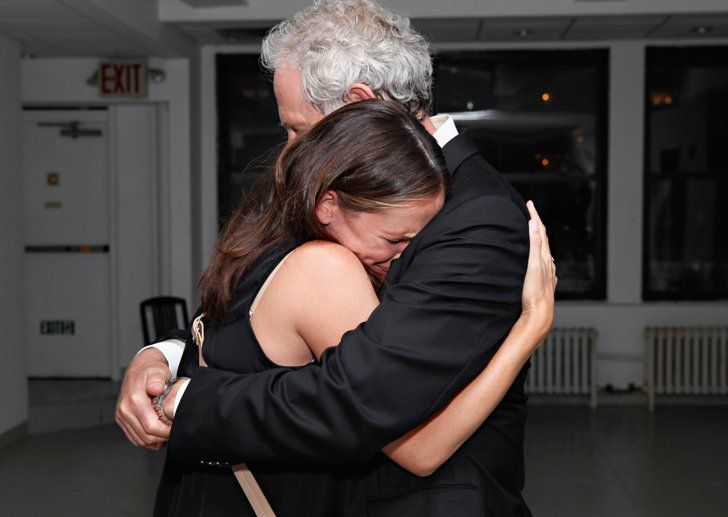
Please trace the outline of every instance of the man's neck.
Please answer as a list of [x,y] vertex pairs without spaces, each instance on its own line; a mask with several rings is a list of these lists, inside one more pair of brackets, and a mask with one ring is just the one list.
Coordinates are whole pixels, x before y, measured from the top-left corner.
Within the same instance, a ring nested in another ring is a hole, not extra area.
[[436,129],[434,125],[430,119],[430,117],[425,117],[421,122],[427,131],[433,136],[436,131]]

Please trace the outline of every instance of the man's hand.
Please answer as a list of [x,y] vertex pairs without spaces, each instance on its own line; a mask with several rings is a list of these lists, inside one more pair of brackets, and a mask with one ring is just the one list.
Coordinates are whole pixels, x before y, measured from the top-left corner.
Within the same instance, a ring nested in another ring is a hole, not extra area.
[[169,367],[163,354],[155,348],[149,348],[136,356],[132,361],[127,370],[120,392],[116,407],[115,416],[116,421],[130,441],[137,446],[143,446],[153,450],[160,450],[169,438],[170,430],[169,426],[160,421],[153,407],[152,399],[163,391],[164,385],[171,375]]

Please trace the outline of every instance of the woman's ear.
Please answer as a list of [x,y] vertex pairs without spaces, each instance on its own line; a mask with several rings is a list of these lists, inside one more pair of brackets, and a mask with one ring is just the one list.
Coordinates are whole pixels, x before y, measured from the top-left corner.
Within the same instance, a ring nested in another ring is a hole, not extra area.
[[316,215],[320,223],[326,226],[332,223],[337,216],[340,210],[339,197],[336,191],[332,190],[326,190],[316,205]]

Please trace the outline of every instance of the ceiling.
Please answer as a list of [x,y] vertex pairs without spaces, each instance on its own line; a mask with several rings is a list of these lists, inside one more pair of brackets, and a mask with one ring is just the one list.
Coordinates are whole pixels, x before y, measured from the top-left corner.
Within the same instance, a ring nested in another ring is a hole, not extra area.
[[139,56],[147,54],[147,50],[132,39],[118,33],[107,24],[102,24],[74,10],[58,0],[0,0],[0,32],[21,42],[23,52],[27,54],[50,57],[65,56]]
[[[468,42],[472,41],[493,42],[550,41],[560,40],[581,41],[625,39],[642,39],[721,38],[728,37],[728,13],[697,15],[648,15],[520,18],[442,19],[426,19],[414,20],[414,25],[433,42]],[[234,44],[259,42],[266,29],[274,25],[276,21],[253,21],[249,22],[206,22],[180,23],[176,26],[201,44]]]
[[249,4],[247,0],[182,0],[187,4],[193,7],[197,8],[214,7],[234,5],[245,5]]
[[[635,39],[720,38],[728,37],[728,14],[598,16],[518,18],[459,18],[414,20],[415,26],[433,42],[516,42],[531,41]],[[86,56],[122,57],[154,55],[149,43],[136,36],[134,19],[120,23],[108,17],[88,15],[94,11],[79,6],[94,4],[94,0],[0,0],[0,32],[20,41],[25,54],[46,57],[63,57]],[[258,44],[265,33],[277,21],[199,21],[162,24],[141,13],[136,15],[170,30],[181,31],[198,44]],[[222,0],[185,0],[189,5],[209,6],[226,2]],[[136,4],[117,0],[112,4],[120,10]],[[146,4],[147,13],[154,9],[153,4]],[[138,0],[146,3],[154,0]]]

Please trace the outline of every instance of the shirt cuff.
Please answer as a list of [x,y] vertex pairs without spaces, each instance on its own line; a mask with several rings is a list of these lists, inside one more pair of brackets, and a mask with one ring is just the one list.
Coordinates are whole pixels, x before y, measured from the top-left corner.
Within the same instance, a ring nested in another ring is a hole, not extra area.
[[178,390],[174,404],[173,413],[176,417],[178,407],[184,393],[187,388],[190,381],[189,379],[180,381],[180,387]]
[[171,378],[176,378],[178,370],[184,350],[185,344],[181,339],[171,339],[143,347],[136,355],[152,347],[158,349],[164,356],[167,361],[171,374]]

